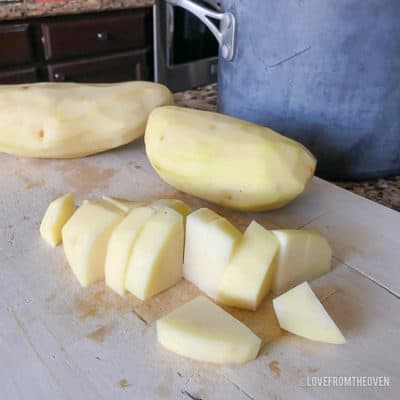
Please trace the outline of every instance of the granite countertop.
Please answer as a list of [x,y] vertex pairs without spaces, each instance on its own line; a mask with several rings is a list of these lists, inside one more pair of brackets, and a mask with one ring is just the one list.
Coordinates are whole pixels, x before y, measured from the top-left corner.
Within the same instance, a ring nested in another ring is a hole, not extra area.
[[52,0],[43,2],[39,0],[23,0],[18,2],[0,2],[0,20],[8,20],[55,15],[64,15],[81,13],[120,9],[147,7],[154,5],[154,0]]
[[[332,182],[350,191],[398,211],[400,211],[400,175],[392,178],[354,182]],[[216,100],[217,86],[214,84],[195,89],[182,92],[175,94],[175,100],[178,105],[210,111],[216,111]]]

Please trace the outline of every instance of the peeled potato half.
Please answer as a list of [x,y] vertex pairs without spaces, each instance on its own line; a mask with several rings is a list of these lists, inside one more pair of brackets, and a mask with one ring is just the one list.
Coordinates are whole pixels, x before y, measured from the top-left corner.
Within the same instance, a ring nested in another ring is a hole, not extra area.
[[156,83],[139,81],[114,84],[41,83],[25,85],[10,85],[0,86],[0,151],[20,156],[44,158],[73,158],[97,153],[129,143],[144,134],[148,116],[153,109],[173,102],[172,93],[164,86]]

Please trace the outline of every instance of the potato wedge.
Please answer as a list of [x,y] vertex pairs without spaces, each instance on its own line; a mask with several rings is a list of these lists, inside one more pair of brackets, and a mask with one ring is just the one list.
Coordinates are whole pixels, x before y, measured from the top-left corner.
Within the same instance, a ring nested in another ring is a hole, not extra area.
[[125,213],[118,208],[110,204],[103,200],[93,201],[87,201],[79,208],[75,212],[62,229],[62,237],[65,255],[73,271],[81,286],[85,287],[97,281],[104,279],[104,267],[107,247],[110,236],[113,230],[123,218]]
[[197,210],[188,216],[186,222],[185,247],[183,273],[184,278],[191,282],[213,299],[216,299],[218,294],[218,286],[224,272],[228,265],[229,259],[239,243],[242,236],[240,232],[226,219],[206,208],[202,208]]
[[218,287],[218,294],[217,301],[227,305],[255,311],[270,289],[275,266],[274,259],[278,249],[279,243],[273,234],[260,225],[256,221],[252,221],[244,233],[221,278]]
[[272,230],[279,243],[279,248],[276,260],[276,266],[272,281],[272,292],[275,294],[280,294],[292,288],[305,281],[310,281],[330,271],[332,255],[332,250],[327,240],[318,232],[305,230],[284,229],[282,230]]
[[114,197],[103,195],[101,199],[109,203],[122,210],[123,212],[128,213],[133,209],[139,207],[145,206],[146,204],[145,202],[141,202],[128,200],[123,198]]
[[335,344],[342,344],[347,341],[337,326],[316,296],[307,282],[305,282],[291,289],[273,300],[273,305],[280,327],[293,334],[304,337],[311,340]]
[[129,258],[135,243],[143,227],[147,221],[155,212],[151,207],[135,207],[130,212],[113,231],[110,237],[108,244],[105,262],[105,279],[106,285],[122,296],[125,292],[125,277]]
[[181,200],[175,199],[159,199],[149,204],[149,206],[156,210],[158,210],[162,209],[166,207],[171,208],[179,213],[185,218],[192,212],[192,210],[186,203]]
[[176,211],[170,208],[164,208],[159,210],[146,221],[141,230],[138,237],[135,242],[127,265],[125,283],[125,289],[140,299],[145,300],[176,284],[182,277],[183,250],[184,244],[184,231],[183,216]]
[[261,341],[249,328],[204,296],[200,296],[181,306],[157,321],[157,333],[158,341],[167,349],[180,355],[201,361],[220,363],[243,363],[255,359],[260,349]]
[[52,201],[49,205],[42,220],[40,227],[40,233],[43,239],[49,244],[54,247],[58,245],[62,241],[61,232],[62,228],[75,211],[75,200],[71,192]]

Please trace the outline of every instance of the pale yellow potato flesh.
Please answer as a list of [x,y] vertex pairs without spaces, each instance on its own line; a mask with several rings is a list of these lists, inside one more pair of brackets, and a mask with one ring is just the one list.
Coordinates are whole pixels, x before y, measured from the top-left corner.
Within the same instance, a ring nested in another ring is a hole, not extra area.
[[261,341],[254,333],[243,324],[221,308],[205,297],[200,296],[181,306],[157,321],[157,335],[159,343],[167,349],[185,357],[200,361],[219,363],[243,363],[255,359],[260,349]]
[[276,260],[276,266],[272,282],[272,291],[276,294],[280,294],[305,281],[309,281],[318,277],[330,271],[331,266],[332,250],[326,239],[318,232],[305,230],[292,230],[273,230],[272,232],[279,241],[279,248]]
[[346,341],[343,335],[314,293],[306,281],[273,300],[273,305],[280,327],[293,334],[304,337],[311,340],[335,344],[342,344]]
[[278,241],[274,235],[256,222],[253,220],[244,233],[221,278],[218,287],[218,295],[217,300],[224,304],[244,309],[256,310],[262,300],[270,290],[273,273],[275,265],[273,261],[278,249]]
[[186,218],[185,237],[184,257],[183,274],[185,279],[193,282],[198,274],[197,271],[201,271],[203,264],[204,247],[200,245],[207,240],[207,234],[206,225],[222,217],[208,208],[200,208]]
[[218,286],[223,273],[227,266],[230,258],[241,238],[241,234],[229,221],[208,209],[202,208],[189,215],[186,220],[185,248],[183,272],[184,278],[190,281],[209,296],[215,300],[218,295]]
[[134,208],[139,207],[145,206],[146,204],[145,202],[133,201],[122,198],[107,196],[103,195],[101,199],[121,209],[123,212],[128,213]]
[[145,137],[146,151],[149,159],[156,172],[169,184],[182,191],[224,206],[242,210],[259,211],[273,209],[283,206],[303,192],[315,172],[316,160],[304,146],[267,128],[221,114],[166,105],[151,112],[146,129]]
[[184,228],[182,215],[170,208],[165,208],[159,210],[147,220],[134,244],[128,263],[125,284],[125,289],[140,299],[144,300],[176,284],[182,277],[183,248],[184,244]]
[[118,223],[122,221],[125,213],[118,208],[104,201],[101,200],[97,201],[87,201],[79,208],[75,212],[62,229],[62,237],[65,255],[76,277],[81,285],[85,287],[97,281],[104,279],[104,265],[108,241],[112,231]]
[[103,151],[123,145],[132,141],[144,134],[146,123],[150,112],[157,107],[173,103],[172,94],[165,86],[150,82],[140,82],[136,81],[114,84],[43,83],[20,85],[5,85],[0,87],[0,151],[26,157],[61,158],[79,157]]
[[179,213],[185,218],[192,212],[192,210],[186,203],[181,200],[177,199],[159,199],[149,204],[149,206],[157,210],[167,207],[171,208],[178,212]]
[[128,215],[116,226],[111,235],[108,244],[105,262],[105,284],[121,296],[125,294],[125,281],[128,262],[130,256],[135,243],[144,225],[155,212],[151,207],[137,207],[132,209]]
[[40,226],[40,233],[43,239],[49,244],[54,247],[62,242],[61,231],[64,225],[75,211],[75,200],[71,192],[52,201],[49,205],[45,213]]
[[[159,210],[168,207],[173,209],[178,212],[184,217],[185,217],[193,211],[186,203],[181,200],[177,199],[159,199],[150,203],[149,202],[149,206],[155,210]],[[123,198],[107,196],[102,196],[102,199],[109,202],[114,205],[118,207],[125,212],[129,212],[132,208],[144,206],[147,204],[143,202],[134,201]]]

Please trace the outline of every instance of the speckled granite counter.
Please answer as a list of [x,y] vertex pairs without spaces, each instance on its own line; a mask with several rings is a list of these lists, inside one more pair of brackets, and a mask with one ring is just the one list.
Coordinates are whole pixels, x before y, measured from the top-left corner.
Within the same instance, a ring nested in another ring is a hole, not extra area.
[[[333,182],[336,184],[357,194],[396,210],[400,212],[400,176],[392,178],[357,182]],[[176,103],[179,105],[211,111],[215,111],[216,107],[216,85],[209,85],[195,90],[191,90],[175,94]]]
[[39,2],[32,0],[25,0],[15,3],[0,3],[0,20],[7,20],[54,15],[64,15],[108,10],[134,8],[141,7],[151,6],[154,4],[154,0],[71,0],[43,2]]

